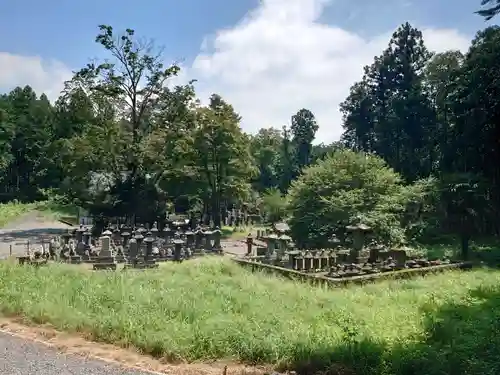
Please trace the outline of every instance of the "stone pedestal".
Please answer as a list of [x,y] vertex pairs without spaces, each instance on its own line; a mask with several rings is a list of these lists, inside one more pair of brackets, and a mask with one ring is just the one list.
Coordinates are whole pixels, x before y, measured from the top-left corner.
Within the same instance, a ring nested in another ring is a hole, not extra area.
[[128,262],[124,267],[126,269],[147,269],[158,268],[159,264],[153,259],[143,260],[145,259],[136,259]]
[[177,238],[173,241],[174,243],[174,249],[173,260],[178,262],[182,261],[182,247],[184,243],[183,239]]
[[212,237],[214,242],[213,244],[212,251],[219,253],[222,253],[223,251],[221,243],[222,232],[221,231],[217,226],[213,232],[212,233]]
[[75,255],[70,256],[69,261],[70,264],[81,264],[82,262],[82,257],[79,255],[75,254]]
[[204,234],[204,242],[203,240],[204,246],[204,250],[208,252],[210,252],[213,250],[212,237],[212,231],[205,231]]

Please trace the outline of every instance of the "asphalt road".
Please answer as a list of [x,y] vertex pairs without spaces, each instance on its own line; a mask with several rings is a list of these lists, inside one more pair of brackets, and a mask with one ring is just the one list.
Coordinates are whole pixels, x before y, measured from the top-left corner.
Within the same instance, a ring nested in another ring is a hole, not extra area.
[[28,341],[12,336],[8,334],[0,333],[0,374],[5,375],[148,375],[152,373],[125,369],[111,365],[107,363],[72,355],[65,355],[45,345]]

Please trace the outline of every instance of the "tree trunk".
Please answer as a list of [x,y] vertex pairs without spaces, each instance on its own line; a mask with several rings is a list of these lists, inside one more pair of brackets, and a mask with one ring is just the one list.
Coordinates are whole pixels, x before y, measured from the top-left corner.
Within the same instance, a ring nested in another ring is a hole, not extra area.
[[219,192],[214,192],[213,196],[212,197],[212,218],[215,227],[221,228],[221,208]]
[[471,236],[467,233],[462,233],[461,236],[461,258],[464,260],[468,260],[469,258],[469,252],[470,238]]

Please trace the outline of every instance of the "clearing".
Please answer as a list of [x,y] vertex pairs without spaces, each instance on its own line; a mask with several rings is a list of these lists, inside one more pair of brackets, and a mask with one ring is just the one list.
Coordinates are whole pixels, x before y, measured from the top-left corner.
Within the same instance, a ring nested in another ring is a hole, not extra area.
[[35,211],[34,207],[24,210],[25,205],[17,205],[23,207],[23,209],[19,208],[15,215],[8,211],[5,213],[5,205],[0,205],[0,218],[2,218],[3,226],[0,230],[0,258],[4,258],[9,256],[11,250],[13,255],[24,255],[27,250],[27,244],[29,241],[30,247],[36,247],[43,243],[47,244],[54,236],[67,230],[69,226],[57,220],[46,213],[39,211]]

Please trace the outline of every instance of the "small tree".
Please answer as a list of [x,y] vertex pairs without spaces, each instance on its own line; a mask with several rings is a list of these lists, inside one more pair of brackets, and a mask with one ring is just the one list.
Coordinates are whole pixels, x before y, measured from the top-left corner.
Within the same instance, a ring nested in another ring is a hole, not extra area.
[[306,246],[317,247],[327,246],[329,238],[338,231],[340,225],[360,220],[374,229],[374,235],[380,240],[391,243],[404,241],[404,232],[401,226],[400,221],[405,208],[408,197],[403,186],[399,175],[385,164],[383,160],[377,156],[345,150],[339,150],[311,167],[305,169],[302,176],[292,184],[289,194],[290,226],[294,239],[298,245],[302,247]]
[[280,221],[284,219],[286,215],[287,203],[286,199],[277,188],[270,188],[263,193],[261,205],[261,210],[265,215],[267,220],[271,223],[275,223]]

